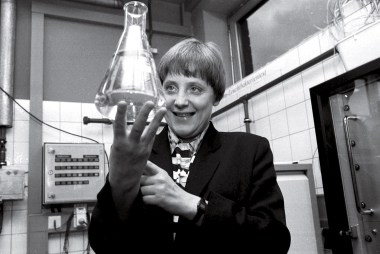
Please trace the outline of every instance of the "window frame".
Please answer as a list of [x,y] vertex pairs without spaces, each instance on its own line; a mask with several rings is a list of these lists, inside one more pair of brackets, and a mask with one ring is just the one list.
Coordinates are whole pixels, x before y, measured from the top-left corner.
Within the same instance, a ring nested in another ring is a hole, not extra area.
[[[253,64],[250,66],[246,66],[246,63],[242,53],[245,50],[250,51],[250,49],[245,46],[246,44],[242,41],[249,39],[242,33],[242,29],[247,29],[246,22],[244,22],[246,26],[240,21],[250,15],[270,0],[249,0],[240,8],[233,14],[228,18],[227,22],[229,29],[229,37],[231,50],[232,68],[232,76],[233,84],[245,77],[247,72],[247,68],[253,68]],[[251,58],[250,54],[248,58]],[[251,59],[247,61],[252,61]],[[245,34],[248,35],[248,33]]]

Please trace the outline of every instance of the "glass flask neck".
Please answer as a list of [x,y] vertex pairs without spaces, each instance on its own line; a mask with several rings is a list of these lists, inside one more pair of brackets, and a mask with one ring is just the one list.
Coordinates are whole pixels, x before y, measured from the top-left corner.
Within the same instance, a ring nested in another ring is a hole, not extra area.
[[129,27],[134,26],[140,27],[141,31],[145,33],[146,25],[146,16],[148,9],[146,5],[140,2],[136,1],[133,1],[126,3],[123,8],[124,9],[125,17],[124,29],[128,30]]

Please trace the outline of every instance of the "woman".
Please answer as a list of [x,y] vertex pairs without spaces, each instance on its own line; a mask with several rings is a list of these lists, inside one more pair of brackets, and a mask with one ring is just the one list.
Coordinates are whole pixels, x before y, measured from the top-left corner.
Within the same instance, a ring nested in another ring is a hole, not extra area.
[[[159,109],[150,124],[146,127],[146,120],[153,107],[151,102],[146,103],[130,131],[126,132],[125,119],[126,104],[120,102],[114,124],[114,141],[111,149],[109,175],[105,185],[98,195],[98,201],[94,209],[89,230],[89,238],[91,246],[96,253],[124,253],[136,249],[141,252],[152,251],[182,252],[229,251],[251,250],[255,253],[287,253],[290,242],[290,235],[285,223],[285,218],[283,198],[276,180],[272,154],[267,139],[252,134],[242,133],[225,133],[217,131],[210,120],[213,106],[217,105],[222,98],[225,90],[225,73],[220,52],[215,44],[202,42],[192,38],[181,41],[171,48],[161,59],[158,69],[166,100],[166,109]],[[167,124],[157,136],[156,133],[164,116]]]

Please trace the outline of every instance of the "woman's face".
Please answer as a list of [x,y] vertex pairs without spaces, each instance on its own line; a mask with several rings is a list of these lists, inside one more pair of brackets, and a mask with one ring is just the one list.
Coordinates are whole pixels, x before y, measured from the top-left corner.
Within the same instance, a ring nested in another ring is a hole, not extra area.
[[215,95],[213,89],[202,79],[194,77],[188,77],[181,75],[168,75],[163,83],[163,87],[166,100],[167,113],[165,118],[168,124],[177,136],[183,139],[191,139],[195,137],[199,134],[206,128],[211,117],[212,107],[218,104],[220,102],[215,102]]

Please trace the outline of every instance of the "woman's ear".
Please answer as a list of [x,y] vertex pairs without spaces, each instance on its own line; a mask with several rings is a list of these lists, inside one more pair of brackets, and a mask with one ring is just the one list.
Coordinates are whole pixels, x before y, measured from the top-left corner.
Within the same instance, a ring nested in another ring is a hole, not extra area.
[[213,106],[217,106],[220,102],[220,100],[216,101],[213,103]]

